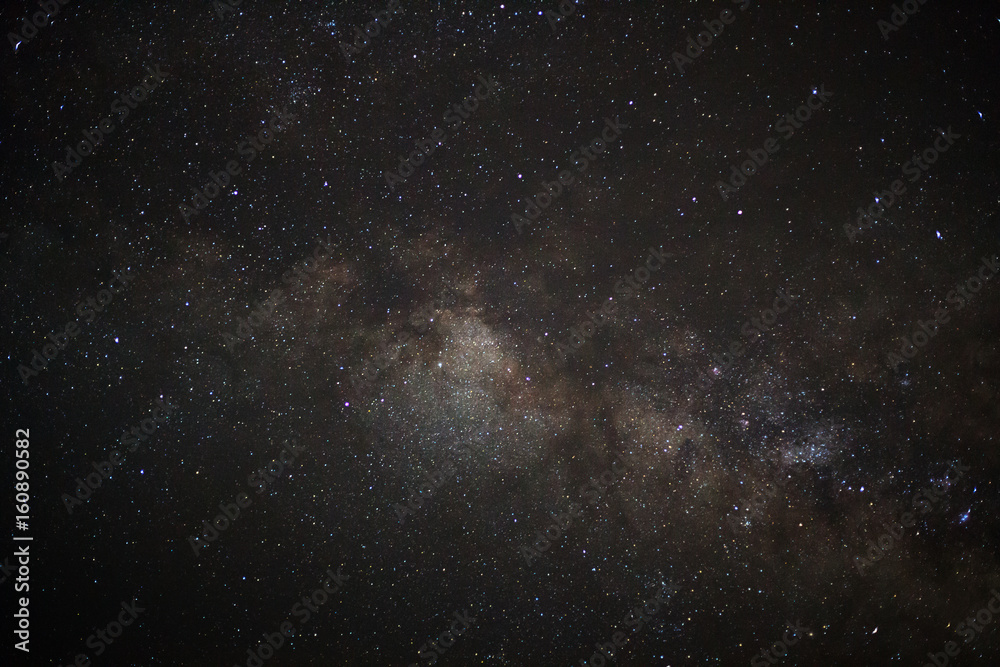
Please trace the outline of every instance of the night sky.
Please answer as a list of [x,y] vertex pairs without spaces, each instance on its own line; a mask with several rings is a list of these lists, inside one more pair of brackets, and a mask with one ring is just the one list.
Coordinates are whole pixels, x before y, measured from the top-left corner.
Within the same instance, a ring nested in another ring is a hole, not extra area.
[[[0,556],[5,665],[423,666],[940,665],[1000,664],[999,550],[1000,230],[997,113],[1000,6],[994,3],[675,2],[236,2],[41,1],[4,4],[1,252],[5,354],[2,518],[14,537]],[[18,527],[15,474],[27,450],[28,520]],[[15,649],[18,610],[28,596],[30,652]],[[28,545],[30,575],[17,583],[18,551]]]

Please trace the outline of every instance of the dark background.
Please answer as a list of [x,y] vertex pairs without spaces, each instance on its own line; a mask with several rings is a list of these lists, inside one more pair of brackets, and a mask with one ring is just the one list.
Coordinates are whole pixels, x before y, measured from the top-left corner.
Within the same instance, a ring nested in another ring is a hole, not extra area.
[[[668,580],[679,587],[649,628],[631,634],[618,665],[743,665],[798,619],[813,630],[780,664],[916,664],[955,636],[957,622],[985,605],[997,575],[998,284],[992,281],[913,359],[893,370],[885,358],[987,257],[999,252],[996,71],[1000,17],[996,4],[929,2],[886,42],[875,23],[893,13],[890,2],[751,4],[681,75],[671,54],[734,2],[583,3],[553,31],[542,12],[558,2],[402,3],[393,22],[347,65],[339,47],[385,3],[244,2],[221,19],[210,2],[70,2],[35,37],[2,55],[2,323],[6,338],[4,480],[12,485],[14,429],[31,430],[31,655],[13,655],[14,665],[68,664],[133,596],[147,611],[93,665],[234,665],[340,565],[351,580],[267,665],[410,665],[422,644],[446,629],[454,610],[473,609],[480,621],[437,662],[441,665],[576,665]],[[300,461],[197,558],[186,541],[294,436],[307,448]],[[68,516],[60,499],[163,395],[181,406],[84,505]],[[901,174],[899,167],[949,125],[962,136],[874,227],[849,244],[842,226]],[[644,259],[651,245],[675,255],[565,366],[554,347]],[[509,218],[615,115],[630,127],[520,236]],[[237,155],[236,147],[286,104],[299,119],[198,215],[185,222],[177,207]],[[852,564],[921,489],[958,458],[972,470],[864,576]],[[775,132],[772,126],[823,84],[835,94],[730,201],[721,201],[714,184]],[[158,62],[167,79],[61,184],[50,166]],[[16,369],[75,315],[73,308],[126,268],[137,279],[26,387]],[[518,552],[623,451],[641,462],[529,567]],[[335,254],[247,340],[228,351],[223,338],[315,247],[317,236],[334,240]],[[705,391],[694,382],[787,283],[805,296]],[[482,446],[401,526],[392,507],[469,441]],[[383,174],[437,125],[449,138],[393,195]],[[454,133],[441,119],[446,109],[471,93],[479,75],[496,77],[501,90]],[[793,476],[746,531],[733,531],[725,518],[777,475]],[[996,664],[1000,646],[994,624],[954,660],[959,665]],[[358,382],[361,368],[406,332],[415,339],[368,383]],[[3,6],[4,31],[16,31],[37,5],[17,1]],[[8,651],[15,603],[10,579],[1,585]],[[429,303],[434,321],[415,327],[409,317]],[[0,515],[12,524],[13,490]]]

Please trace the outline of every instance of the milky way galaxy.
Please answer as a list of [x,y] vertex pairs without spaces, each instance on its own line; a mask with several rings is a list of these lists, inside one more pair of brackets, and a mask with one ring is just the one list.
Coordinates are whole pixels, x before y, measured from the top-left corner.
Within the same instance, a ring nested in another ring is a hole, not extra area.
[[[748,0],[681,3],[303,2],[58,3],[58,15],[37,26],[38,4],[7,7],[3,193],[9,212],[0,231],[6,328],[9,456],[3,462],[13,488],[7,518],[14,538],[3,566],[7,627],[18,631],[17,609],[30,609],[29,640],[8,631],[9,664],[462,666],[917,665],[949,656],[955,665],[996,665],[1000,640],[983,615],[970,639],[957,629],[1000,585],[996,508],[1000,301],[995,112],[998,9],[927,4],[761,6]],[[15,550],[30,543],[30,589],[17,591]]]

